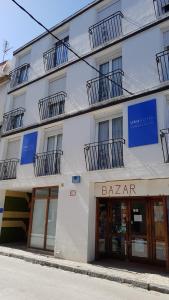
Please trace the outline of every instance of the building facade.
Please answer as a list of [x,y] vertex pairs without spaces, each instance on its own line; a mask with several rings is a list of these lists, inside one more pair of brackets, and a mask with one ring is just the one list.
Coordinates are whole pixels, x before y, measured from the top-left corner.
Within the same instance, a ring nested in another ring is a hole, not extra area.
[[[169,196],[169,78],[169,0],[102,0],[93,2],[64,21],[52,28],[52,32],[58,37],[59,41],[47,33],[43,34],[14,52],[13,63],[4,109],[2,124],[0,176],[1,230],[1,243],[26,242],[29,247],[53,251],[56,257],[78,261],[88,262],[105,257],[120,259],[126,259],[162,265],[169,269]],[[84,59],[94,67],[94,69],[73,54],[66,45],[77,52]]]

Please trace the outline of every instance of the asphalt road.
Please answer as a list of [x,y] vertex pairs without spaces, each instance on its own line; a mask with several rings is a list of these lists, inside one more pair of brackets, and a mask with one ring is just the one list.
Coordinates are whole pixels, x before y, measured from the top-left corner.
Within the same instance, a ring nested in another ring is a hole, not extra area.
[[17,259],[0,256],[0,300],[67,300],[120,300],[141,300],[145,299],[150,300],[169,300],[169,295],[165,295],[131,287],[123,284],[114,283],[109,281],[89,277],[64,271],[32,264]]

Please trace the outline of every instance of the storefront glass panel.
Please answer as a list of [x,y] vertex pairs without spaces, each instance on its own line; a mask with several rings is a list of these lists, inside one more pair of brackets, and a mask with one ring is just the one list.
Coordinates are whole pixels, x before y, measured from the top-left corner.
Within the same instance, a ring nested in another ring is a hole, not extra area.
[[50,188],[44,188],[36,189],[34,193],[33,205],[32,218],[32,222],[30,240],[30,246],[36,248],[44,249],[53,251],[54,249],[55,242],[56,226],[57,210],[58,196],[58,187],[54,187]]
[[39,248],[43,248],[44,246],[44,242],[45,224],[46,204],[47,203],[45,199],[38,199],[37,201],[36,199],[34,206],[33,219],[31,237],[30,246],[32,247]]
[[46,244],[46,248],[49,250],[54,250],[55,238],[56,230],[56,226],[57,208],[57,200],[53,199],[51,199],[49,203],[48,218],[47,231]]

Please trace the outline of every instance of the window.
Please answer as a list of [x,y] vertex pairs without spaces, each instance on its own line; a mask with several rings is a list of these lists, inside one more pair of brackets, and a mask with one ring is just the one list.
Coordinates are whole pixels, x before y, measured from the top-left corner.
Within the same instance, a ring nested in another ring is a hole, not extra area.
[[30,52],[26,54],[18,57],[18,66],[22,66],[21,67],[17,72],[17,83],[20,84],[27,80],[28,78],[28,65],[30,61]]
[[[53,117],[60,114],[63,114],[64,112],[65,101],[63,97],[62,96],[61,100],[57,100],[59,99],[53,100],[53,98],[51,102],[49,99],[48,110],[48,117]],[[49,96],[54,95],[60,92],[64,92],[66,89],[66,78],[64,77],[56,80],[54,80],[49,82]]]
[[13,141],[9,141],[7,146],[6,159],[17,159],[19,158],[20,148],[20,140],[11,140]]
[[62,134],[57,134],[59,135],[53,135],[46,137],[45,144],[45,146],[44,144],[46,154],[44,158],[44,162],[43,166],[44,170],[43,169],[44,175],[57,174],[58,166],[58,164],[60,160],[60,153],[62,149]]
[[122,95],[122,57],[119,57],[117,58],[100,65],[99,68],[99,69],[102,74],[109,74],[109,78],[113,81],[112,82],[104,76],[100,75],[99,84],[99,101],[103,101],[104,100]]
[[68,44],[69,40],[69,36],[68,36],[63,39],[62,40],[62,41],[58,41],[55,45],[55,49],[54,62],[54,67],[55,67],[64,63],[67,61],[68,61],[68,48],[64,46],[62,42],[63,40],[64,43]]
[[169,50],[169,30],[164,32],[163,33],[163,38],[164,50]]
[[118,117],[111,120],[109,120],[103,121],[98,123],[98,169],[105,169],[115,167],[119,167],[123,165],[123,144],[121,140],[122,138],[123,140],[123,119],[122,117]]
[[18,109],[20,108],[24,108],[25,106],[25,94],[21,94],[23,95],[14,96],[13,99],[12,111],[13,110],[19,110],[18,111],[19,112],[15,111],[17,112],[15,114],[11,116],[11,129],[15,129],[23,126],[23,122],[24,110],[20,110]]

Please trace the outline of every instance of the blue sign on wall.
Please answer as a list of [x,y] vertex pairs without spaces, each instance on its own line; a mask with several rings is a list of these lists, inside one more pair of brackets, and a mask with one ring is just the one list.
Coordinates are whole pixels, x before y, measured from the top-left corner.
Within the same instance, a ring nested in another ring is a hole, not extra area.
[[38,133],[36,132],[35,132],[28,134],[24,135],[23,140],[22,150],[21,161],[21,165],[30,164],[34,162],[35,154],[36,154],[37,138]]
[[0,208],[0,213],[3,213],[4,212],[4,208]]
[[137,104],[132,105],[128,107],[128,129],[129,147],[134,147],[146,145],[154,144],[158,143],[158,133],[157,116],[157,112],[156,99],[152,99],[152,100],[147,101]]

